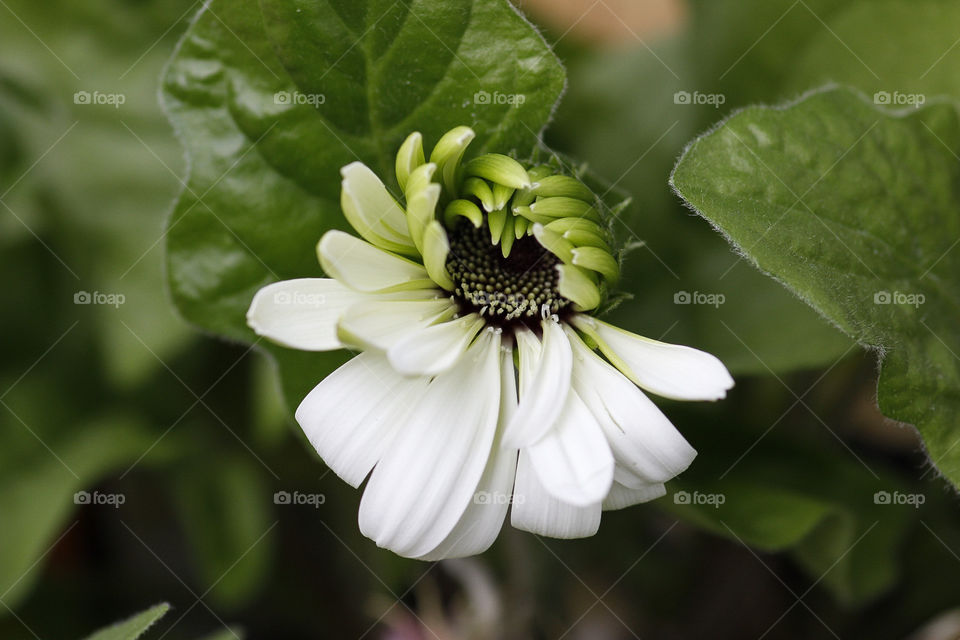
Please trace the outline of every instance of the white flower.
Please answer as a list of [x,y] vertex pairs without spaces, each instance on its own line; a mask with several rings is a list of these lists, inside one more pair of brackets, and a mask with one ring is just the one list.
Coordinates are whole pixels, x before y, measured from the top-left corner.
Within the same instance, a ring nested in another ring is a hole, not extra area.
[[406,202],[402,208],[370,169],[358,162],[344,167],[341,204],[346,218],[363,239],[329,230],[317,245],[321,265],[330,278],[308,278],[272,283],[255,294],[247,321],[257,333],[289,348],[320,351],[347,348],[363,351],[317,385],[300,404],[295,417],[320,455],[341,478],[357,488],[368,477],[358,517],[361,531],[381,546],[407,557],[430,559],[471,555],[485,551],[497,536],[509,507],[515,528],[561,538],[586,537],[597,532],[602,509],[618,509],[663,496],[665,483],[688,467],[696,453],[641,389],[676,400],[721,399],[734,383],[722,363],[710,354],[637,336],[592,317],[620,271],[597,199],[579,181],[542,166],[527,169],[507,156],[489,154],[461,163],[474,132],[463,126],[443,136],[426,162],[419,133],[409,136],[397,156],[397,178]]

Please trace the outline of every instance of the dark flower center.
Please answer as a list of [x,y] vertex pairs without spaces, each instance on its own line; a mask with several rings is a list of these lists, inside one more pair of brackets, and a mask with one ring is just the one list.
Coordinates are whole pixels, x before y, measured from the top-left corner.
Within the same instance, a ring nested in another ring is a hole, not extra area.
[[533,236],[525,236],[516,240],[508,258],[503,258],[500,246],[492,244],[489,229],[485,224],[478,228],[462,219],[449,233],[450,250],[446,265],[455,287],[453,295],[465,313],[476,312],[482,315],[490,325],[504,327],[516,324],[523,324],[539,330],[539,320],[546,315],[562,314],[571,303],[557,291],[559,258],[544,249]]

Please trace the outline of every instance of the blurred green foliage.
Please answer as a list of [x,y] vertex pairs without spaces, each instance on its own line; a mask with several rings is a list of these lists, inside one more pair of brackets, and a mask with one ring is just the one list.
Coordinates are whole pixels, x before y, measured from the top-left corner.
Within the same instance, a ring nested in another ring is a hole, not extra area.
[[[429,608],[431,589],[443,592],[448,612],[468,590],[458,564],[433,568],[380,551],[356,531],[357,493],[326,472],[286,413],[272,364],[242,348],[198,335],[170,310],[162,254],[166,218],[187,171],[181,151],[156,99],[161,70],[200,4],[179,0],[105,0],[97,3],[4,1],[0,29],[0,243],[4,282],[4,353],[0,375],[0,637],[75,637],[155,601],[171,601],[174,609],[151,631],[169,638],[195,638],[236,620],[255,638],[357,637]],[[715,351],[739,373],[738,385],[725,403],[697,408],[671,403],[666,411],[701,454],[666,497],[650,505],[609,514],[595,539],[551,542],[507,530],[490,552],[467,567],[490,576],[503,605],[504,638],[559,637],[572,625],[594,637],[629,637],[625,625],[645,637],[904,637],[934,615],[958,606],[956,497],[929,472],[912,432],[885,425],[875,411],[872,359],[776,283],[733,254],[724,240],[684,209],[670,192],[666,177],[686,142],[740,105],[781,101],[831,79],[867,90],[936,91],[952,94],[951,7],[943,2],[739,0],[693,1],[689,29],[668,41],[617,52],[559,45],[569,85],[546,141],[635,198],[620,231],[648,243],[630,253],[625,284],[636,296],[618,310],[616,319],[642,333]],[[272,504],[274,491],[323,492],[326,501],[318,509]],[[677,291],[725,294],[720,307],[672,304]],[[677,105],[676,91],[722,92],[724,105]],[[122,306],[74,304],[75,293],[124,294]],[[922,506],[875,504],[877,491],[925,496]],[[79,91],[125,95],[122,106],[74,103]],[[74,504],[74,492],[124,495],[124,505]],[[947,57],[919,82],[917,61],[941,49]],[[684,503],[678,491],[725,496],[721,505]],[[309,354],[288,354],[296,367],[326,368]],[[316,382],[306,376],[286,390],[295,397]],[[335,175],[311,177],[328,192],[339,183]]]

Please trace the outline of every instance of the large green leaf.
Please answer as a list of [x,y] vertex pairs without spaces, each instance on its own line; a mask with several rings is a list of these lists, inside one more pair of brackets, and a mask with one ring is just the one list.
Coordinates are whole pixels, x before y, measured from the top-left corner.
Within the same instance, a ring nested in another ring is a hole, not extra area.
[[850,336],[877,351],[882,363],[878,392],[879,406],[886,416],[918,426],[933,462],[955,485],[960,479],[960,367],[957,319],[960,308],[960,251],[954,250],[960,233],[960,123],[953,104],[940,104],[904,113],[882,111],[854,92],[835,90],[816,93],[786,109],[749,108],[692,144],[677,165],[671,181],[681,196],[725,235],[753,263],[782,282]]
[[[902,550],[908,529],[924,514],[909,504],[886,504],[876,499],[878,492],[908,496],[918,495],[923,486],[910,486],[878,464],[855,458],[828,435],[792,432],[783,428],[752,433],[748,430],[726,431],[722,442],[712,442],[710,455],[702,458],[677,480],[671,498],[654,503],[716,534],[767,553],[786,552],[809,574],[811,581],[827,588],[842,602],[852,604],[864,603],[890,589],[901,572]],[[709,429],[695,429],[693,443],[709,436]]]
[[[564,86],[564,72],[538,33],[504,0],[476,0],[401,2],[338,0],[317,1],[288,0],[211,2],[193,23],[170,64],[164,80],[163,100],[191,159],[189,181],[168,223],[167,252],[169,279],[174,301],[187,319],[205,329],[234,339],[250,341],[254,338],[245,324],[245,311],[256,289],[272,281],[320,274],[313,247],[326,229],[346,226],[339,208],[339,168],[358,158],[375,169],[388,183],[392,182],[392,155],[409,132],[420,130],[428,146],[454,125],[472,125],[478,134],[471,149],[531,152]],[[342,357],[338,355],[299,354],[271,347],[281,367],[288,399],[294,403]],[[495,99],[494,95],[523,96],[520,101]]]

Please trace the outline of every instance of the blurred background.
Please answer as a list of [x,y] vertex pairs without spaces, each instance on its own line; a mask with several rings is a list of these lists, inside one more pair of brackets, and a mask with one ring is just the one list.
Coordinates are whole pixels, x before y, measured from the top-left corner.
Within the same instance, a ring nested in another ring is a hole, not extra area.
[[[875,409],[875,358],[838,333],[783,289],[739,259],[707,225],[682,208],[667,186],[668,174],[685,143],[740,105],[786,100],[831,78],[871,91],[873,78],[817,56],[854,2],[763,0],[525,0],[517,4],[542,30],[569,70],[569,88],[546,141],[635,198],[621,231],[645,243],[631,254],[626,288],[637,296],[619,309],[651,336],[711,350],[728,364],[739,380],[728,401],[708,406],[669,405],[668,414],[701,454],[665,497],[648,505],[606,514],[598,536],[577,542],[542,539],[506,527],[496,545],[482,557],[432,564],[401,560],[361,536],[355,523],[360,494],[327,472],[285,409],[270,361],[256,351],[201,335],[176,316],[164,289],[164,223],[185,173],[185,158],[157,102],[158,76],[200,3],[183,0],[0,0],[0,261],[4,275],[0,390],[0,638],[78,638],[160,601],[173,606],[149,637],[189,640],[215,633],[256,638],[492,639],[497,638],[903,638],[937,640],[960,637],[960,503],[929,466],[914,430],[885,420]],[[862,54],[878,72],[896,44],[879,42]],[[713,303],[676,306],[680,293],[713,295]],[[298,491],[316,497],[308,504],[284,504],[283,493]],[[704,104],[682,98],[696,91],[723,97]],[[955,50],[943,65],[956,70]],[[695,494],[715,497],[696,505]]]

